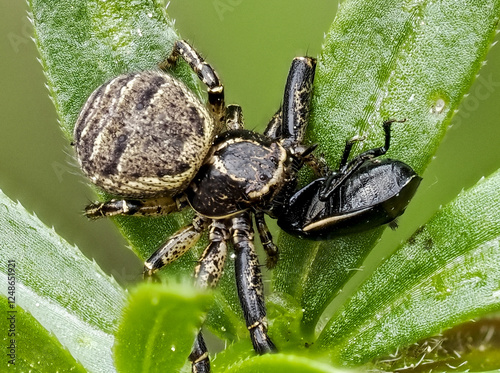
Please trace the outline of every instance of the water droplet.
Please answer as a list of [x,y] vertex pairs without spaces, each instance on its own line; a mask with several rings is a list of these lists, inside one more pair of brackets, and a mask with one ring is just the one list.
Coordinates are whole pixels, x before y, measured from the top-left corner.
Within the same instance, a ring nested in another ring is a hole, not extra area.
[[443,111],[445,107],[445,101],[442,99],[440,98],[436,100],[433,106],[432,106],[430,110],[431,114],[441,114]]

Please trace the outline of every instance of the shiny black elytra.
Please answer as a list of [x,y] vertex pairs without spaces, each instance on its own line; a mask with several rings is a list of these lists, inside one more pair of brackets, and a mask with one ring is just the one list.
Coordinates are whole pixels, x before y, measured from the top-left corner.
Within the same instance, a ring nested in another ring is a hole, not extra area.
[[409,202],[414,195],[420,183],[421,179],[409,165],[397,160],[376,158],[386,153],[390,145],[390,131],[393,120],[384,121],[383,127],[385,131],[385,146],[369,150],[347,162],[353,143],[359,139],[354,139],[347,142],[341,162],[337,171],[329,172],[328,176],[318,178],[298,191],[288,199],[278,219],[278,225],[284,230],[294,235],[316,239],[322,239],[364,231],[392,222],[404,212]]
[[[295,188],[297,172],[305,162],[314,164],[310,154],[313,148],[302,145],[309,114],[316,60],[307,56],[293,59],[286,83],[282,108],[273,116],[263,135],[244,129],[240,106],[224,104],[224,90],[216,73],[187,42],[177,41],[170,57],[155,70],[121,75],[98,87],[84,105],[75,126],[74,141],[77,157],[83,171],[95,185],[118,198],[102,203],[93,203],[86,208],[86,214],[90,219],[120,215],[155,216],[171,213],[190,206],[197,213],[192,223],[176,232],[144,263],[144,274],[149,276],[182,255],[197,242],[203,232],[208,230],[210,243],[203,253],[195,269],[196,284],[202,288],[215,286],[221,276],[230,242],[234,248],[237,289],[244,316],[255,351],[260,354],[277,351],[268,336],[262,279],[254,244],[252,227],[254,218],[261,241],[268,257],[268,268],[276,264],[278,253],[264,219],[264,213],[276,218],[275,213]],[[183,58],[208,88],[208,107],[201,103],[184,84],[164,71],[176,63],[178,57]],[[189,358],[193,372],[209,372],[210,366],[206,347],[200,331]]]

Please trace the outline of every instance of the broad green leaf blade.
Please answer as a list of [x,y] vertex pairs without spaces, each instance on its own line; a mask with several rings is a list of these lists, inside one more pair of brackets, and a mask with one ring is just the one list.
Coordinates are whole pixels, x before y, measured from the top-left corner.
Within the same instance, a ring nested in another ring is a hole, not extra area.
[[211,363],[212,372],[243,372],[276,373],[280,372],[291,373],[295,372],[306,373],[331,373],[348,372],[350,371],[336,369],[317,358],[313,360],[305,357],[289,354],[270,354],[258,356],[253,349],[251,343],[248,339],[239,341],[226,347],[226,349],[215,356]]
[[[374,1],[348,0],[343,3],[326,37],[318,63],[313,102],[312,121],[309,128],[309,140],[320,144],[319,153],[323,152],[332,168],[338,164],[346,140],[356,135],[363,135],[367,137],[352,154],[383,144],[382,121],[387,118],[406,119],[405,123],[394,125],[389,157],[404,161],[421,174],[433,155],[460,101],[469,88],[483,61],[494,37],[500,13],[500,0],[465,1],[455,0],[409,2],[400,0],[382,0]],[[378,240],[382,229],[326,242],[304,242],[284,236],[280,240],[282,255],[275,282],[276,288],[302,299],[305,329],[311,332],[322,312]],[[301,281],[296,281],[297,273],[301,273]]]
[[277,354],[267,354],[269,355],[257,356],[232,365],[226,370],[224,372],[252,373],[256,372],[267,373],[332,373],[349,372],[347,371],[334,368],[327,364],[315,360],[293,355]]
[[460,194],[457,199],[435,214],[427,224],[419,229],[412,237],[378,268],[370,278],[366,280],[350,299],[331,319],[313,347],[328,350],[334,363],[341,365],[362,364],[385,353],[438,333],[444,329],[500,309],[500,272],[497,267],[500,261],[500,170],[469,190]]
[[114,348],[116,365],[119,372],[149,373],[171,371],[179,371],[186,362],[194,342],[212,298],[209,294],[197,292],[191,286],[179,285],[175,287],[168,287],[158,284],[142,284],[133,291],[125,308],[123,318],[116,336],[116,343]]
[[[108,80],[122,73],[155,68],[157,64],[165,59],[172,48],[173,43],[179,37],[165,11],[165,7],[156,1],[137,1],[133,2],[121,0],[108,1],[86,0],[77,2],[66,0],[57,1],[51,0],[29,0],[35,32],[35,42],[39,51],[43,68],[47,78],[49,90],[60,118],[63,131],[68,138],[72,138],[74,125],[81,108],[93,90]],[[192,75],[184,70],[181,76],[194,87]]]
[[[165,11],[165,8],[156,1],[140,1],[132,2],[121,0],[108,1],[90,0],[79,1],[76,5],[73,1],[34,0],[30,2],[35,35],[35,41],[41,57],[42,66],[47,78],[49,91],[61,121],[61,128],[68,139],[72,139],[74,125],[80,110],[91,93],[99,86],[111,78],[126,72],[153,69],[168,56],[175,40],[180,39]],[[147,258],[184,220],[180,214],[174,214],[170,219],[147,219],[127,218],[117,219],[118,224],[125,236],[132,244],[133,250],[142,258]],[[175,72],[184,82],[194,89],[197,89],[196,79],[185,65],[181,65]]]
[[[72,138],[74,124],[81,108],[92,91],[109,79],[125,72],[153,69],[168,56],[172,49],[173,43],[180,38],[161,1],[91,0],[74,1],[64,0],[29,0],[35,32],[35,41],[40,53],[42,66],[47,78],[49,91],[61,121],[61,127],[68,139]],[[165,218],[144,218],[122,217],[114,219],[122,233],[131,244],[132,250],[142,259],[146,259],[171,235],[178,229],[190,222],[192,214],[187,211],[182,213],[173,214]],[[162,272],[181,277],[191,276],[203,242],[196,250],[192,250]],[[172,73],[183,81],[201,97],[197,76],[181,61]],[[100,195],[101,200],[110,196]]]
[[377,359],[372,370],[391,372],[396,371],[400,372],[411,371],[411,373],[437,371],[450,371],[454,366],[456,371],[465,371],[480,372],[492,371],[500,367],[500,356],[498,352],[500,348],[500,321],[497,317],[487,318],[462,324],[430,338],[422,340],[407,347],[398,349],[394,354]]
[[[0,191],[0,262],[14,261],[16,282],[15,295],[16,303],[35,318],[41,325],[54,335],[69,352],[90,372],[109,372],[114,370],[111,355],[111,347],[113,343],[113,333],[116,328],[125,299],[124,290],[111,278],[106,275],[96,264],[85,257],[76,247],[72,246],[18,204],[13,202]],[[7,264],[0,270],[0,282],[7,284]],[[10,295],[6,286],[1,286],[1,294],[6,297]]]
[[8,300],[2,296],[0,299],[0,311],[3,316],[0,325],[3,331],[2,344],[5,348],[0,361],[1,366],[8,371],[29,372],[78,372],[85,373],[86,371],[64,347],[60,344],[58,340],[45,329],[35,318],[18,306],[10,307],[12,303],[8,303]]

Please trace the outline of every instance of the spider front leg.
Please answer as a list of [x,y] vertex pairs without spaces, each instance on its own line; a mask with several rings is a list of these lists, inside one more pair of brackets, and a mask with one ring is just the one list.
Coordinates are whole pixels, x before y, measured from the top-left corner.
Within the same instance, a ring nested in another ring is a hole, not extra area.
[[223,222],[219,220],[214,220],[210,226],[209,239],[210,243],[204,251],[195,269],[196,286],[203,289],[208,288],[212,288],[216,286],[222,274],[227,255],[227,239],[229,238],[229,234]]
[[303,142],[305,131],[309,120],[310,106],[312,95],[316,64],[316,59],[308,57],[297,57],[293,59],[285,87],[284,99],[282,110],[282,122],[281,135],[284,147],[292,147]]
[[275,346],[269,338],[267,334],[267,329],[266,312],[264,298],[264,290],[261,275],[260,267],[253,243],[253,233],[251,215],[248,211],[244,211],[231,219],[232,227],[232,236],[233,244],[236,256],[235,265],[237,288],[247,327],[249,330],[253,346],[257,353],[262,354],[277,351]]
[[194,48],[184,40],[175,41],[172,53],[166,60],[159,64],[159,67],[164,70],[169,68],[176,63],[179,56],[185,60],[203,83],[207,86],[208,100],[215,119],[220,123],[222,123],[225,113],[224,94],[224,88],[215,70],[206,62],[204,60]]

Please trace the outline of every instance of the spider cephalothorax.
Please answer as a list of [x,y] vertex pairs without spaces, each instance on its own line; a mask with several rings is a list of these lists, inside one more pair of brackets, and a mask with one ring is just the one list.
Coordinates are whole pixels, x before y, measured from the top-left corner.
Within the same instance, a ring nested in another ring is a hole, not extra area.
[[[296,173],[312,149],[301,145],[308,120],[316,60],[308,57],[295,58],[289,71],[282,107],[272,119],[263,135],[243,129],[241,109],[237,106],[225,106],[223,88],[214,70],[185,41],[177,41],[171,55],[160,67],[167,70],[181,55],[208,88],[208,108],[199,101],[183,83],[161,70],[122,75],[102,85],[88,99],[79,116],[74,132],[76,153],[82,169],[95,184],[120,199],[89,205],[85,213],[92,218],[119,215],[138,215],[149,216],[169,213],[190,206],[197,212],[192,224],[178,231],[145,262],[145,274],[150,275],[179,257],[194,245],[204,231],[208,229],[210,242],[201,257],[195,271],[197,285],[202,287],[215,286],[222,272],[227,253],[227,243],[231,242],[235,252],[235,266],[238,294],[254,347],[259,354],[276,350],[268,336],[261,275],[253,241],[252,218],[256,221],[261,241],[268,255],[268,267],[276,265],[278,253],[264,220],[264,213],[273,214],[275,202],[286,198],[295,187]],[[205,345],[200,332],[190,356],[193,371],[208,372],[209,364]]]

